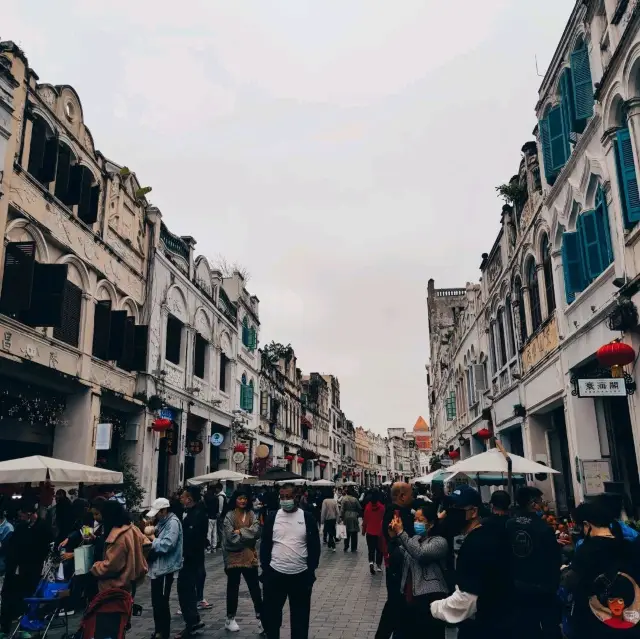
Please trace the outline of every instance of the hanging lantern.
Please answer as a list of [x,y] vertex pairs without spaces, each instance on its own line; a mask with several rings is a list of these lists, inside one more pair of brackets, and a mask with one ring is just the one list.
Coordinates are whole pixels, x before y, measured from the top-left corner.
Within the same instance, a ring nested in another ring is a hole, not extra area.
[[325,467],[326,469],[326,462],[320,462],[320,467],[324,469]]
[[611,367],[611,372],[613,378],[620,378],[624,376],[623,366],[632,363],[635,358],[635,352],[631,346],[623,342],[618,341],[614,341],[599,348],[596,354],[597,359],[600,365],[606,367]]
[[247,452],[247,448],[246,444],[242,443],[239,443],[234,446],[234,452],[245,453]]
[[456,459],[460,457],[460,452],[457,450],[453,450],[449,451],[448,455],[450,459]]
[[172,425],[172,421],[168,419],[164,418],[158,418],[153,421],[152,426],[152,430],[156,432],[163,432],[169,429]]
[[294,455],[290,454],[288,454],[285,456],[285,460],[289,462],[292,462],[294,458]]
[[482,428],[476,434],[478,438],[485,440],[489,439],[492,435],[491,431],[487,428]]
[[300,456],[297,459],[297,460],[299,464],[303,464],[305,462],[305,458]]

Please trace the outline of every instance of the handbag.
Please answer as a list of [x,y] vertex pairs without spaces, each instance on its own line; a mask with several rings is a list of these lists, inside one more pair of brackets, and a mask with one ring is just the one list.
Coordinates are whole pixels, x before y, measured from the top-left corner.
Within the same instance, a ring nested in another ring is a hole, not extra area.
[[338,524],[336,527],[336,540],[343,540],[347,538],[347,534],[346,527],[344,524]]

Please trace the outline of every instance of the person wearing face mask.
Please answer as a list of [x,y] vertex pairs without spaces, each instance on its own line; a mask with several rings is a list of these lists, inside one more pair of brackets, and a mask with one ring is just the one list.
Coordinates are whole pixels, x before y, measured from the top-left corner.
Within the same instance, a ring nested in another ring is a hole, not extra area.
[[264,595],[262,619],[267,637],[271,639],[279,639],[282,622],[282,610],[288,597],[289,601],[291,624],[291,639],[308,639],[312,587],[315,580],[315,571],[319,563],[321,546],[319,532],[314,516],[298,507],[298,495],[293,484],[283,484],[280,490],[280,510],[268,514],[264,526],[260,548],[260,560]]
[[148,558],[149,570],[148,574],[151,580],[151,596],[155,630],[153,639],[168,639],[170,635],[171,614],[170,609],[170,598],[173,582],[176,575],[182,567],[183,559],[183,537],[182,524],[176,515],[170,511],[171,504],[167,498],[159,498],[154,501],[146,516],[147,520],[155,520],[156,525],[149,537],[153,543]]
[[467,485],[462,485],[450,494],[445,520],[447,530],[452,534],[464,534],[464,539],[457,557],[455,578],[456,584],[455,591],[449,597],[431,602],[430,607],[433,618],[458,626],[458,639],[485,639],[511,636],[510,599],[510,585],[506,549],[492,530],[482,525],[482,500],[478,491]]
[[553,528],[542,519],[543,512],[542,493],[537,487],[523,486],[516,493],[517,513],[507,521],[505,528],[508,546],[511,551],[510,561],[514,600],[514,619],[529,619],[521,634],[522,637],[560,639],[561,608],[556,596],[558,592],[562,549],[556,538]]

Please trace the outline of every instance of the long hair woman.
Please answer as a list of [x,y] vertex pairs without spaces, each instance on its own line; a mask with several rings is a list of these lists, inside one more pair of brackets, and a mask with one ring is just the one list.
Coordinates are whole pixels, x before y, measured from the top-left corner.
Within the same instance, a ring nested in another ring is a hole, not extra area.
[[228,511],[224,519],[222,530],[222,544],[225,569],[227,576],[227,619],[224,627],[231,632],[236,632],[240,629],[235,619],[237,610],[240,581],[243,576],[252,599],[258,624],[258,632],[264,631],[260,620],[262,611],[262,599],[258,576],[258,558],[256,548],[256,544],[261,532],[260,521],[251,508],[251,501],[248,492],[242,491],[236,491],[232,496],[228,505]]

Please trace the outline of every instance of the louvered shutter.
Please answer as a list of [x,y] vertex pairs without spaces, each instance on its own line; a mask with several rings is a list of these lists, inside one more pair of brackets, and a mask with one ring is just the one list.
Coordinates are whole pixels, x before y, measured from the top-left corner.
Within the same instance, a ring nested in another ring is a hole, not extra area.
[[631,140],[629,129],[622,129],[617,132],[616,145],[616,150],[619,184],[623,200],[623,206],[625,217],[625,221],[630,225],[634,224],[640,220],[640,198],[633,147]]
[[605,239],[600,237],[598,231],[598,227],[594,210],[582,212],[580,217],[581,223],[579,233],[583,247],[584,255],[586,259],[585,266],[585,270],[588,280],[593,281],[602,273],[605,267],[605,261],[603,257],[604,250],[606,250]]
[[104,360],[108,360],[111,312],[111,301],[110,300],[99,301],[95,304],[94,317],[94,323],[92,347],[92,354],[99,359]]
[[578,127],[576,121],[572,79],[572,74],[571,69],[567,68],[563,71],[560,82],[561,104],[563,115],[563,123],[565,127],[565,134],[569,139],[571,132],[577,132]]
[[64,301],[64,294],[68,273],[68,264],[42,264],[35,262],[31,304],[29,310],[20,313],[20,321],[32,327],[60,327],[62,323],[62,316]]
[[127,319],[127,311],[112,311],[110,317],[110,331],[107,355],[107,360],[112,361],[117,361],[121,360],[123,354],[125,342],[125,330]]
[[253,412],[254,400],[254,389],[253,382],[251,382],[248,386],[247,409],[247,411],[251,413]]
[[473,377],[475,381],[475,392],[483,392],[487,390],[487,383],[485,373],[485,368],[483,364],[473,364]]
[[544,167],[545,171],[545,176],[548,183],[553,185],[556,175],[553,169],[553,163],[551,151],[551,144],[549,132],[549,125],[547,117],[539,121],[540,134],[540,138],[542,146]]
[[583,267],[580,240],[577,232],[564,232],[562,238],[562,259],[564,275],[566,300],[569,304],[573,302],[575,298],[575,293],[581,291],[585,288],[585,277]]
[[47,185],[55,179],[57,171],[58,151],[58,140],[57,136],[46,139],[44,150],[42,168],[41,167],[39,178],[42,183]]
[[260,412],[262,416],[267,417],[268,413],[268,395],[266,391],[262,391],[260,395]]
[[71,166],[70,170],[69,183],[67,191],[64,198],[61,199],[66,205],[71,206],[79,204],[81,196],[84,167],[76,164]]
[[46,124],[41,118],[37,117],[33,120],[30,146],[29,150],[28,171],[33,177],[39,180],[44,157],[46,140]]
[[564,123],[562,105],[558,105],[549,111],[548,118],[552,165],[553,172],[559,172],[565,164],[570,154],[569,140],[566,134],[566,127]]
[[148,339],[149,327],[146,325],[135,326],[134,347],[133,370],[138,371],[147,371],[147,365]]
[[70,173],[71,169],[71,153],[69,148],[64,144],[60,144],[58,151],[57,169],[56,173],[54,194],[61,201],[66,203],[67,194],[69,186]]
[[82,301],[82,290],[77,286],[68,280],[65,282],[62,309],[62,314],[60,326],[54,327],[53,336],[57,339],[78,348],[79,342]]
[[575,107],[576,121],[586,121],[593,115],[594,101],[594,92],[590,68],[588,48],[584,46],[571,54],[571,66],[573,81],[573,95]]
[[245,384],[241,384],[240,393],[240,409],[242,410],[246,410],[246,403],[247,387]]
[[257,346],[257,332],[255,327],[251,327],[250,332],[249,338],[250,348],[251,350],[255,350]]
[[6,314],[15,314],[29,309],[31,304],[32,291],[34,274],[36,249],[35,242],[9,242],[5,248],[4,269],[2,283],[2,291],[0,297],[0,310]]
[[608,214],[608,209],[605,196],[600,187],[596,197],[596,203],[595,216],[598,233],[604,244],[602,253],[605,267],[612,263],[614,258],[610,230],[610,224]]
[[95,219],[92,220],[91,211],[91,207],[92,187],[93,177],[90,171],[83,166],[80,193],[80,199],[78,205],[78,218],[86,224],[91,224],[95,222]]
[[135,317],[127,317],[125,322],[124,335],[124,346],[122,355],[118,362],[119,367],[130,372],[133,366],[135,332]]
[[242,344],[248,347],[249,345],[249,328],[246,324],[242,324]]

